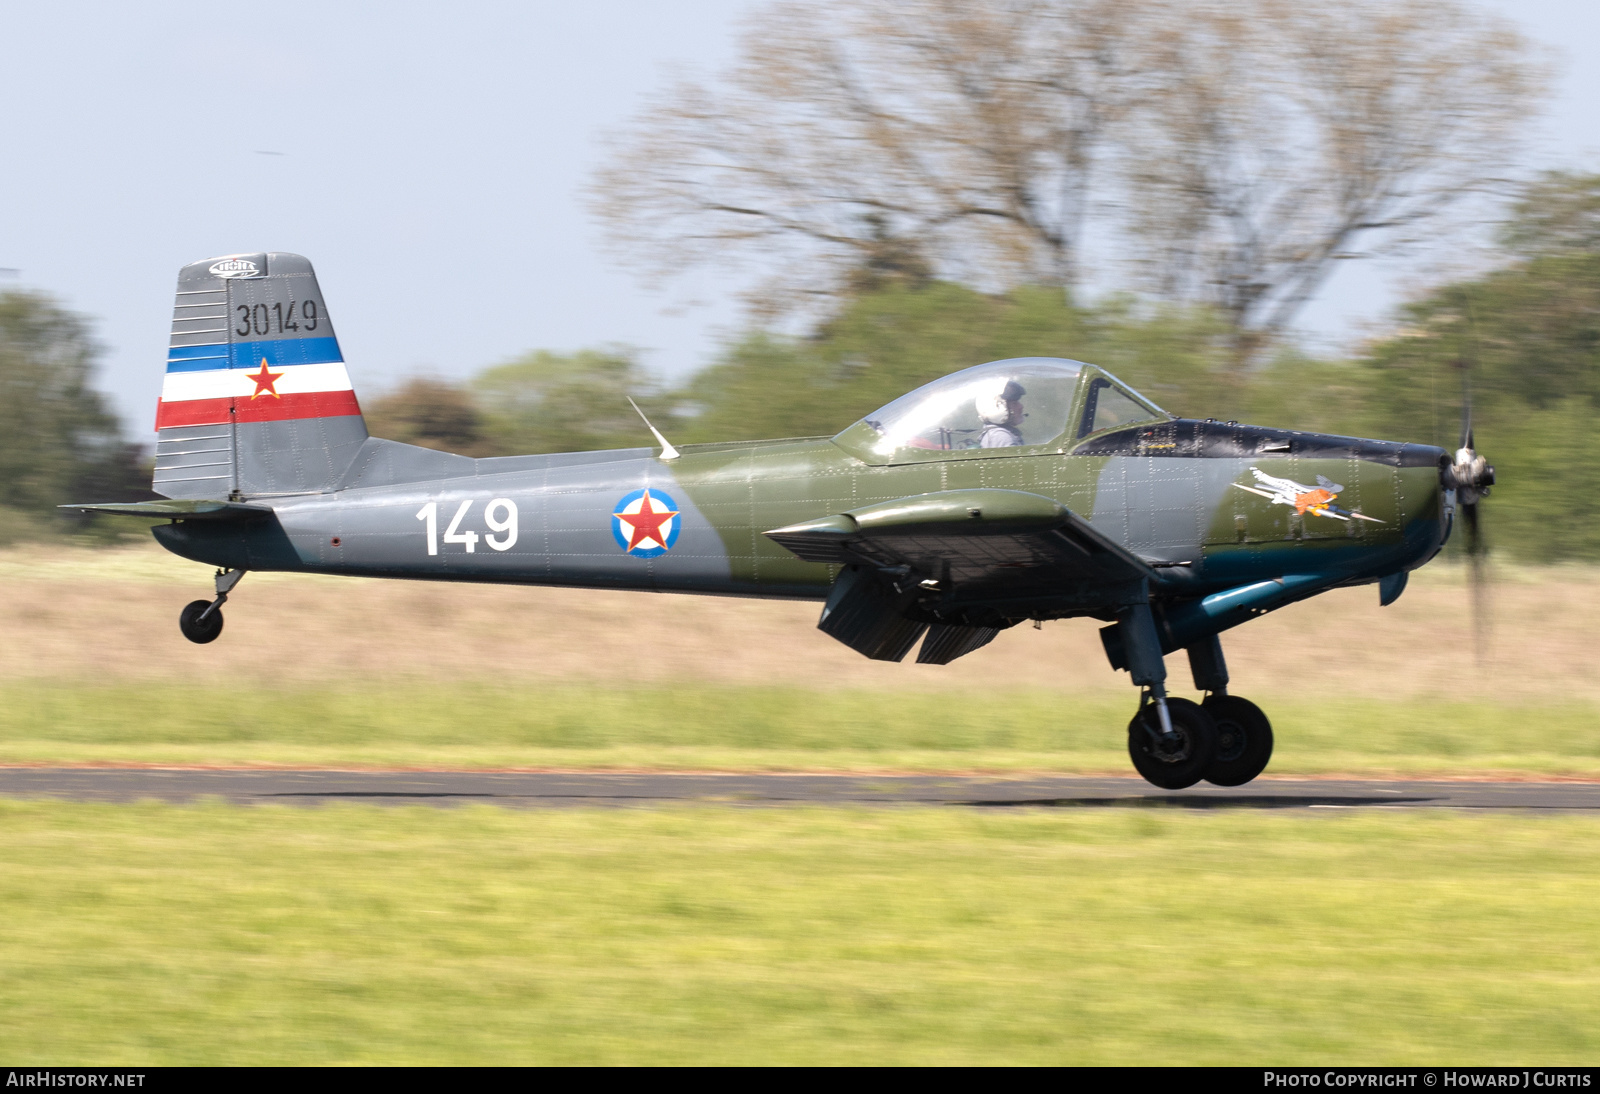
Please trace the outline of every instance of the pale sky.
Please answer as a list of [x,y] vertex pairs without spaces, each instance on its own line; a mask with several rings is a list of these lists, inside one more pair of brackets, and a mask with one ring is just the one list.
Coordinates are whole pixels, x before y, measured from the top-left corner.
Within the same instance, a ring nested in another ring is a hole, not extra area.
[[[223,253],[278,250],[302,253],[314,262],[359,393],[369,397],[408,373],[466,375],[527,350],[626,344],[642,348],[646,364],[674,376],[708,362],[739,316],[728,300],[667,315],[672,297],[648,291],[604,255],[582,195],[604,131],[622,123],[675,66],[713,72],[731,57],[737,18],[758,0],[519,2],[202,5],[145,0],[140,3],[9,4],[0,49],[0,269],[0,285],[43,289],[92,318],[106,350],[100,382],[138,439],[147,437],[160,387],[174,278],[182,263]],[[1540,165],[1600,168],[1600,5],[1591,0],[1490,0],[1558,54],[1562,76],[1534,156]],[[1324,342],[1345,338],[1386,314],[1407,276],[1362,264],[1338,277],[1306,316],[1305,327]]]

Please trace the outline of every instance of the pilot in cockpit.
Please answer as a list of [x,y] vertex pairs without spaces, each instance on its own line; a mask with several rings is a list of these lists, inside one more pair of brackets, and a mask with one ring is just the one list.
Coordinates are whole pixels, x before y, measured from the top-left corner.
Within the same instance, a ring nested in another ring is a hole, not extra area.
[[975,409],[984,427],[979,438],[979,447],[983,449],[1017,446],[1025,444],[1019,427],[1026,415],[1020,400],[1027,392],[1016,380],[1007,380],[1002,389],[991,394],[980,395],[975,402]]

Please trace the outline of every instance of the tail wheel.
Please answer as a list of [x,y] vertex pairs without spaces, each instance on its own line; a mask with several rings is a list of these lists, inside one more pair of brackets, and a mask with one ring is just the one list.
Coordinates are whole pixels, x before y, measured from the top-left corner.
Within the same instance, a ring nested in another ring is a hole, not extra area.
[[188,604],[181,612],[179,621],[180,631],[189,641],[199,644],[204,644],[215,640],[221,633],[224,622],[220,606],[205,616],[205,612],[212,607],[212,601],[196,600]]
[[1216,751],[1217,729],[1210,714],[1192,701],[1169,697],[1166,701],[1172,728],[1170,737],[1163,733],[1156,703],[1149,703],[1142,707],[1129,724],[1129,753],[1136,769],[1148,782],[1165,789],[1187,788],[1206,776]]
[[1209,696],[1201,707],[1211,716],[1217,727],[1218,747],[1213,759],[1203,776],[1205,780],[1220,786],[1238,786],[1250,782],[1266,768],[1273,752],[1274,739],[1270,722],[1261,709],[1247,699],[1231,696]]

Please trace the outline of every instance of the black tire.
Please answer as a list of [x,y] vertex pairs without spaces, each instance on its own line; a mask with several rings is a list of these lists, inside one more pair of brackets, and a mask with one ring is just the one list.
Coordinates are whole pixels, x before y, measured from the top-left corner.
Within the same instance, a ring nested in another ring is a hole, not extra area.
[[1258,706],[1246,699],[1236,696],[1210,696],[1201,706],[1211,716],[1218,730],[1217,752],[1203,777],[1218,786],[1239,786],[1250,782],[1267,767],[1273,751],[1274,739],[1270,721]]
[[181,612],[179,622],[180,630],[185,638],[197,644],[204,644],[214,641],[222,632],[224,621],[220,607],[202,621],[200,617],[211,605],[211,601],[197,600],[188,604]]
[[1172,740],[1162,740],[1158,708],[1153,702],[1145,705],[1129,724],[1129,754],[1138,773],[1148,781],[1164,789],[1182,789],[1193,785],[1203,778],[1216,752],[1216,728],[1209,714],[1198,705],[1186,699],[1167,698],[1167,704],[1173,731]]

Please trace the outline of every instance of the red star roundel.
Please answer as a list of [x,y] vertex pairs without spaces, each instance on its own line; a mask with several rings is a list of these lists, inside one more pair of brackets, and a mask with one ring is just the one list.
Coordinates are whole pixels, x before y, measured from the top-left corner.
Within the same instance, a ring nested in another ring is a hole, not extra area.
[[627,554],[646,559],[655,558],[665,554],[676,543],[681,527],[681,517],[677,505],[670,496],[656,488],[647,488],[624,495],[612,513],[613,534],[619,546]]

